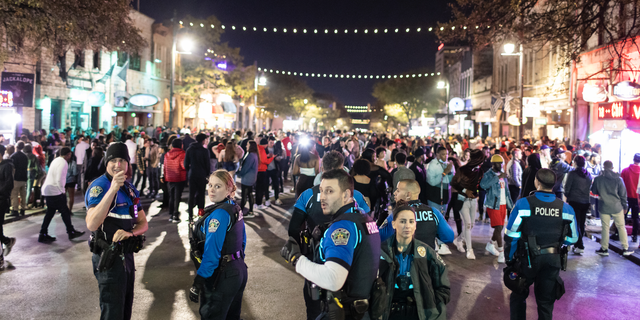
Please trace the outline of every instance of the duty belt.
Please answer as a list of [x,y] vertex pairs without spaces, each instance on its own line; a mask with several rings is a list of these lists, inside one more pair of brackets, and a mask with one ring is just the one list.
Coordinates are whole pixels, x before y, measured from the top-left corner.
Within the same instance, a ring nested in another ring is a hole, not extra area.
[[559,250],[555,247],[547,247],[549,248],[540,249],[540,254],[555,254],[559,253]]
[[236,253],[223,255],[221,256],[221,260],[224,260],[225,262],[229,262],[241,259],[245,258],[244,257],[244,253],[241,251],[237,251]]

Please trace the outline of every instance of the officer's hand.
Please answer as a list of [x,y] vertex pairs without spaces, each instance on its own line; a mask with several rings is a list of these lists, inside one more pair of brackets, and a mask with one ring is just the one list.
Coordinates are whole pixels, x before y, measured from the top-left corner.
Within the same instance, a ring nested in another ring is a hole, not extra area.
[[114,242],[119,242],[128,239],[132,234],[131,232],[125,231],[121,229],[120,229],[115,232],[115,233],[112,240]]
[[299,245],[296,240],[292,237],[290,235],[290,237],[281,250],[281,255],[287,262],[292,264],[295,267],[297,263],[298,259],[301,255]]
[[116,190],[119,190],[124,184],[126,178],[125,173],[125,171],[120,171],[114,175],[112,179],[110,188],[112,188]]
[[202,290],[204,286],[204,281],[205,279],[199,275],[197,275],[191,288],[190,289],[189,294],[189,298],[192,302],[197,303],[199,302],[199,297]]

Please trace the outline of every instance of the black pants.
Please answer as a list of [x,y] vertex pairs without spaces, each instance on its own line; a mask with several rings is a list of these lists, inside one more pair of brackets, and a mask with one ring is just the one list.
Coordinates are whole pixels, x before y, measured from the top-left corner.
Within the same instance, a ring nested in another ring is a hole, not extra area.
[[4,235],[3,228],[4,221],[5,217],[5,213],[9,211],[10,203],[10,199],[8,198],[6,199],[0,199],[0,242],[3,243],[7,243],[9,242],[9,238]]
[[578,236],[578,240],[575,246],[580,249],[584,249],[583,238],[585,234],[586,215],[589,209],[590,205],[589,203],[581,203],[570,201],[569,204],[573,209],[575,213],[577,222],[578,224],[577,228]]
[[131,169],[132,167],[133,173],[131,178],[131,182],[135,187],[135,183],[134,182],[138,172],[137,168],[137,164],[131,164]]
[[205,201],[205,197],[206,187],[207,181],[205,176],[201,177],[191,177],[189,180],[189,196],[188,207],[189,221],[191,221],[192,216],[194,207],[197,205],[199,209],[204,209]]
[[141,184],[140,188],[135,187],[142,193],[146,185],[147,177],[147,170],[145,169],[142,173],[138,170],[134,171],[136,172],[136,177],[134,185],[136,187],[141,180]]
[[449,203],[447,207],[447,211],[445,215],[445,220],[449,220],[451,210],[453,210],[454,216],[454,220],[456,224],[457,234],[461,236],[462,230],[462,222],[460,214],[461,205],[462,203],[458,201],[457,202],[459,192],[452,192]]
[[306,307],[307,315],[307,320],[314,320],[321,314],[322,310],[321,300],[312,300],[310,293],[310,282],[305,279],[303,290],[303,295]]
[[163,206],[168,206],[168,205],[170,201],[170,197],[169,193],[168,184],[167,182],[161,182],[163,183],[159,183],[160,188],[163,192],[163,196],[162,203]]
[[288,157],[287,156],[283,162],[282,170],[283,172],[284,180],[286,181],[289,171],[289,165],[291,156]]
[[41,227],[40,234],[48,234],[48,228],[52,219],[57,211],[59,211],[62,217],[64,223],[66,227],[67,233],[71,233],[74,229],[70,217],[72,214],[70,210],[67,205],[67,199],[66,194],[62,194],[57,196],[45,196],[47,210]]
[[241,208],[244,208],[248,198],[249,204],[249,211],[247,212],[253,212],[254,201],[253,194],[253,186],[248,186],[241,184],[241,205],[240,203]]
[[[279,196],[280,186],[278,175],[278,171],[279,170],[276,169],[272,170],[268,170],[267,173],[268,179],[270,179],[270,183],[273,190],[274,190],[274,194],[275,200],[278,200]],[[268,192],[267,194],[267,200],[268,198]]]
[[631,210],[632,224],[632,235],[633,237],[637,237],[639,232],[640,224],[639,215],[640,209],[637,198],[635,198],[627,197],[629,208]]
[[131,319],[134,293],[135,273],[135,267],[132,253],[124,255],[124,263],[116,261],[111,269],[103,272],[98,272],[97,269],[100,259],[100,254],[93,254],[92,259],[93,271],[99,286],[100,296],[101,320],[127,320]]
[[[538,312],[538,319],[552,319],[552,314],[556,297],[556,289],[559,284],[560,258],[559,254],[550,254],[546,255],[541,255],[535,258],[532,262],[532,268],[525,268],[520,272],[526,279],[526,286],[530,287],[531,284],[535,284],[534,289]],[[526,302],[529,292],[528,291],[524,294],[520,294],[512,292],[510,298],[510,314],[512,320],[521,319],[527,319],[526,314]]]
[[182,181],[180,182],[168,182],[169,192],[170,197],[169,200],[169,212],[171,217],[178,218],[179,216],[179,205],[181,201],[181,197],[185,186],[187,181]]
[[479,219],[483,220],[484,219],[489,217],[485,215],[484,205],[484,201],[486,193],[487,192],[483,189],[480,189],[478,195],[478,207]]
[[[199,312],[202,319],[221,320],[227,319],[232,320],[240,320],[242,300],[247,281],[247,267],[243,260],[235,260],[227,264],[222,272],[219,267],[211,277],[206,279],[204,284],[204,288],[201,294],[201,301]],[[218,281],[214,288],[214,282],[217,277]]]
[[148,167],[147,172],[149,183],[149,194],[157,194],[159,187],[159,168],[149,168]]
[[[518,199],[520,192],[520,187],[513,185],[508,185],[511,198],[513,204],[515,204]],[[511,212],[507,212],[508,215]]]
[[262,199],[265,198],[265,200],[269,200],[269,194],[268,190],[269,186],[269,182],[267,173],[266,171],[264,172],[258,172],[257,176],[256,185],[255,184],[256,190],[256,204],[258,205],[262,205]]

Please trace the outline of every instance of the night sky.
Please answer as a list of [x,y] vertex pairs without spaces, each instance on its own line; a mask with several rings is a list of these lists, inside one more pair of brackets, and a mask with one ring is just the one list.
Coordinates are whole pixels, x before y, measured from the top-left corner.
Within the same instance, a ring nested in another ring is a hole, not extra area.
[[[159,21],[171,18],[175,9],[179,18],[187,14],[200,18],[215,15],[228,29],[222,36],[222,41],[233,47],[240,47],[245,66],[257,61],[259,67],[281,70],[315,73],[354,74],[398,74],[423,67],[433,72],[438,43],[434,34],[424,31],[429,27],[450,20],[450,11],[446,1],[327,1],[267,1],[233,0],[205,1],[199,0],[140,0],[141,12]],[[376,80],[319,78],[303,77],[307,84],[316,92],[333,94],[341,103],[349,105],[365,105],[376,101],[370,94]],[[229,31],[231,25],[253,27],[288,28],[288,33]],[[293,27],[313,29],[341,29],[338,35],[290,33]],[[402,32],[374,35],[370,29],[399,28]],[[413,28],[422,27],[422,33],[401,33],[408,27]],[[369,34],[362,34],[364,28],[370,28]],[[344,34],[344,28],[350,29],[349,34]],[[352,34],[357,27],[359,34]]]

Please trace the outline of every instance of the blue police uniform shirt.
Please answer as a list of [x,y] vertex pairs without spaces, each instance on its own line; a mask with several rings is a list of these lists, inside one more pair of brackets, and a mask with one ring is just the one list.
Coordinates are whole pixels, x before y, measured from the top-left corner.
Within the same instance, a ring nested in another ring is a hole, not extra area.
[[[400,253],[396,254],[396,259],[399,263],[398,272],[396,278],[401,276],[405,276],[409,277],[410,282],[411,281],[410,272],[412,263],[414,258],[412,253],[406,251],[406,254]],[[413,285],[411,282],[408,289],[413,289]],[[399,288],[396,282],[395,287],[396,289],[400,289]],[[411,245],[408,249],[412,248]]]
[[346,220],[341,220],[333,223],[325,232],[320,245],[320,257],[323,262],[330,261],[337,263],[349,270],[352,263],[355,249],[361,236],[358,231],[358,229],[354,222]]
[[[221,257],[221,253],[227,232],[229,228],[231,219],[230,214],[222,208],[218,208],[208,215],[201,227],[201,230],[206,236],[204,251],[202,255],[202,261],[197,273],[199,275],[205,278],[211,277],[218,266]],[[243,231],[244,235],[243,244],[243,252],[246,246],[246,233],[243,226]],[[234,204],[231,200],[229,203]]]
[[[531,213],[530,204],[526,198],[522,198],[517,201],[512,211],[505,232],[505,236],[511,237],[511,246],[507,256],[510,261],[513,257],[517,248],[517,243],[521,236],[521,232],[518,231],[523,217],[530,217]],[[563,220],[571,221],[570,226],[571,232],[571,236],[566,236],[564,243],[566,245],[571,245],[576,243],[578,239],[577,224],[573,208],[569,204],[565,203],[563,205],[562,216]],[[536,192],[535,197],[544,202],[553,202],[556,198],[554,193]]]
[[[306,207],[309,201],[314,201],[319,202],[319,198],[318,199],[311,199],[313,196],[313,188],[310,188],[301,193],[297,200],[294,207],[306,212]],[[359,209],[360,209],[365,213],[370,213],[370,208],[367,204],[362,194],[358,191],[354,189],[354,197],[353,195],[354,200],[357,204]]]
[[[433,216],[428,215],[418,210],[416,212],[416,223],[421,221],[434,220],[437,226],[437,238],[446,243],[451,243],[454,239],[454,233],[452,229],[448,224],[444,218],[440,211],[433,207],[431,207],[433,214]],[[395,234],[395,230],[392,225],[394,215],[390,214],[385,221],[383,225],[379,228],[381,239],[381,243],[385,241]],[[416,209],[423,203],[416,203],[410,205]]]
[[[115,207],[111,207],[107,217],[125,220],[135,219],[135,217],[131,216],[129,207],[134,204],[133,200],[139,197],[139,191],[134,186],[130,184],[131,190],[134,194],[133,198],[128,192],[128,190],[124,185],[119,189],[116,196]],[[87,209],[93,208],[99,204],[111,186],[111,182],[107,176],[103,174],[92,182],[89,187],[88,191],[85,195],[85,205]],[[136,210],[141,210],[142,208],[139,202]]]

